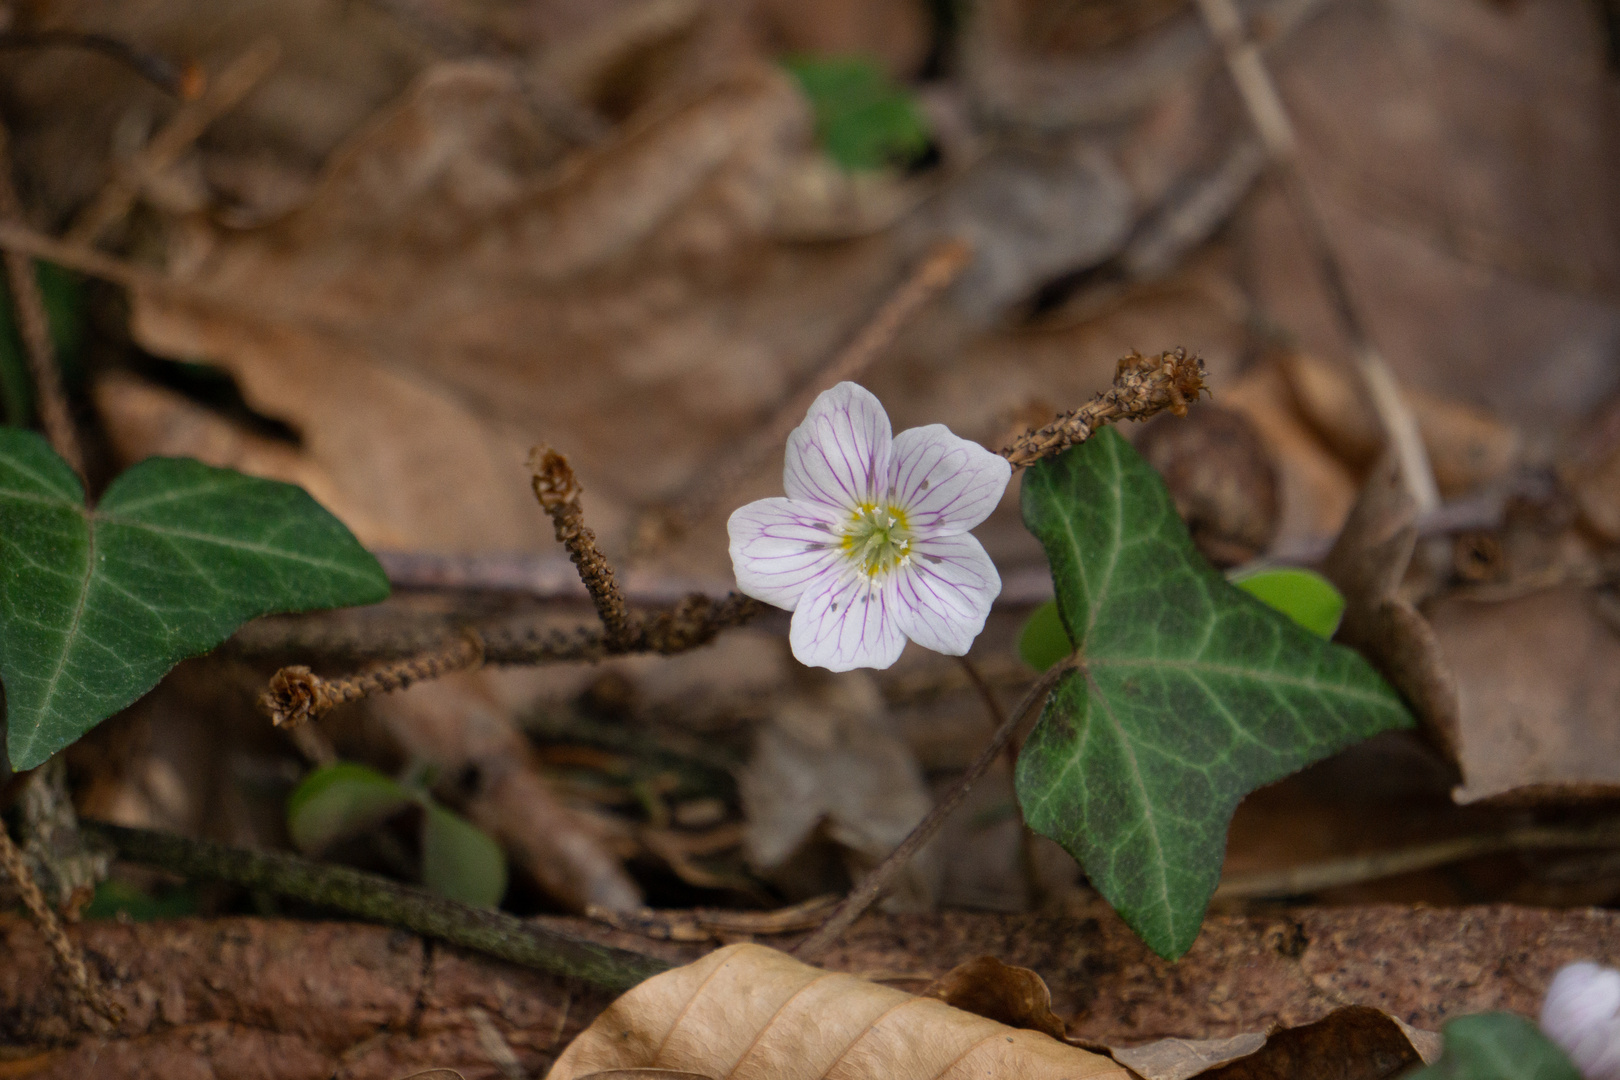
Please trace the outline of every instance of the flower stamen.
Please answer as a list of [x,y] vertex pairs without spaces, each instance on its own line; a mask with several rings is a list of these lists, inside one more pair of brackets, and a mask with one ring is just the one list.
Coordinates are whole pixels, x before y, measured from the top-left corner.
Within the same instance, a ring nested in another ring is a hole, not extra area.
[[909,564],[913,535],[909,529],[905,511],[898,506],[861,503],[856,506],[844,526],[840,548],[870,579],[886,572]]

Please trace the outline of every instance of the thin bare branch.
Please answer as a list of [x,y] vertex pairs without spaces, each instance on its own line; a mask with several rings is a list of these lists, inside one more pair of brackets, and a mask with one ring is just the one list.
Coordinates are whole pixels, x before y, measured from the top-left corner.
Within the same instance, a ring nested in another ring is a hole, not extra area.
[[1439,492],[1416,419],[1370,333],[1353,295],[1320,211],[1297,163],[1297,136],[1256,43],[1246,33],[1243,20],[1233,0],[1198,0],[1199,9],[1209,30],[1221,48],[1228,69],[1253,124],[1271,158],[1293,212],[1301,228],[1336,317],[1355,354],[1358,369],[1389,440],[1399,457],[1403,480],[1422,514],[1440,505]]
[[1134,352],[1119,361],[1113,386],[1079,408],[1058,416],[1054,423],[1027,433],[999,452],[1018,469],[1057,454],[1090,438],[1100,426],[1123,419],[1143,420],[1165,410],[1184,416],[1189,404],[1196,401],[1205,388],[1203,360],[1179,348],[1150,358]]
[[674,528],[699,520],[721,503],[729,492],[779,450],[791,430],[799,424],[817,395],[842,381],[857,381],[887,349],[907,322],[931,300],[955,281],[971,260],[971,249],[962,240],[948,239],[938,243],[884,301],[870,319],[838,353],[738,446],[728,447],[722,460],[700,471],[700,480],[669,510]]
[[[84,461],[79,439],[61,380],[47,313],[32,259],[18,251],[8,248],[2,256],[21,339],[28,362],[40,418],[52,447],[79,475],[84,476]],[[23,220],[22,208],[13,182],[9,132],[0,124],[0,221],[20,224]]]
[[1059,679],[1071,669],[1072,661],[1055,665],[1038,679],[1015,710],[1000,725],[980,754],[953,786],[893,852],[861,879],[844,902],[819,929],[804,940],[792,953],[801,960],[812,961],[829,947],[880,897],[910,860],[937,832],[1003,750],[1019,726],[1042,705]]
[[64,238],[68,244],[93,246],[105,232],[123,219],[135,202],[144,181],[164,171],[182,156],[211,124],[239,104],[274,68],[280,59],[280,46],[274,38],[261,38],[220,71],[197,99],[185,102],[139,152],[115,168],[113,177],[75,220]]

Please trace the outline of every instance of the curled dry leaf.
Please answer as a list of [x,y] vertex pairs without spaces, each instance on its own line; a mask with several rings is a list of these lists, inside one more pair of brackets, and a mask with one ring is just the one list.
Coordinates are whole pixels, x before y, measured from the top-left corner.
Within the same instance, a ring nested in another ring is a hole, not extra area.
[[1321,570],[1345,597],[1346,607],[1336,639],[1362,652],[1406,699],[1418,717],[1424,735],[1454,763],[1458,758],[1458,687],[1432,628],[1411,603],[1396,594],[1416,544],[1415,505],[1402,484],[1397,463],[1391,455],[1374,468]]
[[956,1008],[1014,1027],[1040,1031],[1062,1041],[1067,1038],[1066,1024],[1053,1013],[1050,990],[1039,974],[1027,968],[1007,964],[993,956],[985,955],[958,965],[924,990],[921,996],[936,998]]
[[721,949],[692,964],[654,977],[623,995],[564,1051],[547,1080],[578,1080],[612,1069],[660,1067],[740,1080],[793,1076],[849,1080],[965,1080],[969,1077],[1016,1076],[1032,1080],[1127,1079],[1128,1073],[1113,1061],[1033,1031],[1016,1029],[954,1008],[934,998],[914,996],[848,975],[823,971],[763,946],[744,944]]

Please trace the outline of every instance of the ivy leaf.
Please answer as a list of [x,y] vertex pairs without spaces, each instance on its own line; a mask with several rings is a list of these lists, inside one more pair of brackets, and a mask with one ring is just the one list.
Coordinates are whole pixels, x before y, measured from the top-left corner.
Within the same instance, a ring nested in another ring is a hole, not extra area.
[[148,459],[116,478],[95,510],[86,509],[79,479],[37,434],[0,428],[0,676],[6,691],[9,760],[15,770],[33,768],[147,691],[181,659],[212,649],[245,621],[264,614],[371,603],[388,596],[388,583],[380,566],[343,525],[299,488],[181,459]]
[[1231,579],[1235,585],[1291,618],[1308,631],[1325,639],[1331,639],[1340,622],[1345,608],[1344,598],[1326,578],[1312,571],[1294,568],[1262,571]]
[[1531,1020],[1513,1013],[1497,1012],[1460,1017],[1447,1023],[1442,1029],[1444,1040],[1441,1057],[1432,1065],[1409,1074],[1407,1080],[1581,1080],[1581,1074],[1561,1049],[1547,1038]]
[[1171,959],[1190,948],[1219,878],[1228,822],[1243,795],[1374,734],[1414,723],[1400,699],[1358,654],[1318,638],[1228,582],[1197,553],[1159,476],[1120,436],[1107,429],[1081,445],[1031,468],[1022,479],[1025,524],[1046,547],[1063,627],[1077,647],[1076,668],[1060,679],[1021,755],[1016,773],[1019,798],[1029,825],[1061,844],[1082,863],[1093,884],[1157,953]]

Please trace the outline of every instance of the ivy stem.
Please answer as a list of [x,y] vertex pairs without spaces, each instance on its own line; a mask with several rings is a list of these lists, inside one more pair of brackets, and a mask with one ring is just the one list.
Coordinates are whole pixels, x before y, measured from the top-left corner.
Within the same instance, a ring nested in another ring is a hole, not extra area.
[[12,881],[25,907],[41,931],[78,997],[98,1014],[115,1025],[123,1020],[123,1010],[107,996],[104,989],[90,974],[82,953],[68,937],[59,919],[48,903],[27,864],[22,852],[11,838],[4,824],[0,821],[0,868]]
[[657,957],[595,942],[583,936],[497,911],[450,900],[359,870],[316,863],[291,854],[243,850],[158,832],[89,821],[81,822],[84,832],[109,843],[123,860],[159,868],[191,878],[217,880],[286,897],[410,931],[531,968],[581,980],[610,990],[623,991],[670,966]]
[[1004,749],[1019,726],[1042,705],[1060,678],[1078,664],[1078,657],[1072,657],[1067,661],[1053,666],[1038,679],[1012,713],[1004,719],[978,756],[948,792],[913,829],[895,850],[860,880],[845,900],[820,927],[792,951],[797,958],[810,963],[833,944],[871,905],[887,889],[916,853],[936,835],[940,828]]

